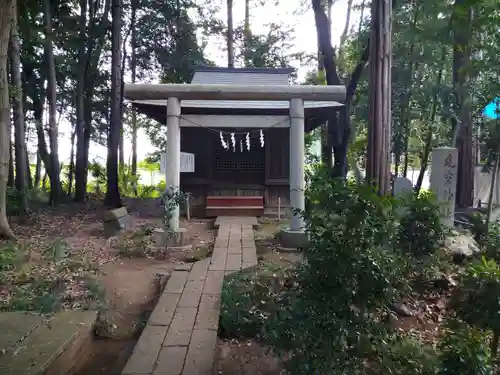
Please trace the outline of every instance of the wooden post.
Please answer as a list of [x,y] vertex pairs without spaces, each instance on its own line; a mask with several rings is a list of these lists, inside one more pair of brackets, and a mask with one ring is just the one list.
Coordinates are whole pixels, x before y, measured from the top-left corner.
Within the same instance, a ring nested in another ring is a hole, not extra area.
[[187,219],[189,222],[191,218],[190,209],[190,193],[187,193],[186,196],[186,213]]
[[278,210],[277,221],[279,222],[281,218],[281,199],[282,198],[278,197]]

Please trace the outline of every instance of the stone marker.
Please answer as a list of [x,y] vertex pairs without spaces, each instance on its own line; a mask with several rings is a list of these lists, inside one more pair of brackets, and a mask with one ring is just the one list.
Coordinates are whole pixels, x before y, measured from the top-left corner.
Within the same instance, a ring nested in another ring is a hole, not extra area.
[[407,178],[405,177],[398,177],[394,180],[393,193],[395,197],[406,197],[412,194],[413,192],[413,185],[411,181]]
[[454,226],[455,203],[455,199],[457,180],[457,174],[458,152],[456,148],[444,147],[437,148],[432,151],[432,161],[430,181],[430,186],[432,191],[435,195],[440,207],[440,212],[442,223],[450,228]]
[[[393,196],[398,199],[403,199],[411,197],[413,193],[413,186],[412,182],[408,179],[404,177],[397,177],[393,183]],[[398,206],[395,213],[399,216],[404,216],[407,212],[407,208],[404,206]]]
[[117,234],[121,230],[126,229],[130,218],[127,211],[125,207],[109,210],[105,212],[103,217],[104,227],[104,231],[107,236],[113,236]]

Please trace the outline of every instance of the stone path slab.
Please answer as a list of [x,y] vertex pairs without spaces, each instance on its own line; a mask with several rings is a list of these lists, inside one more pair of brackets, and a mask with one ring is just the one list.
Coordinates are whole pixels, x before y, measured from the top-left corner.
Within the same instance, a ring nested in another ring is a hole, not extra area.
[[188,267],[176,267],[171,276],[132,354],[123,370],[122,375],[211,375],[213,371],[220,309],[220,298],[224,275],[257,265],[257,259],[253,228],[258,225],[255,217],[220,217],[215,221],[218,232],[211,258],[201,260]]

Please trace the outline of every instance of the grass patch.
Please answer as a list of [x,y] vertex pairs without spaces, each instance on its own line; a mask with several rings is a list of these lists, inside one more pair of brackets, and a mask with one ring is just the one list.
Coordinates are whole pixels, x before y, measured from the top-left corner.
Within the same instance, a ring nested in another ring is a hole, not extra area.
[[293,271],[291,268],[280,267],[270,263],[266,263],[237,272],[226,277],[223,284],[221,300],[221,309],[219,321],[219,336],[227,338],[260,338],[266,319],[279,308],[283,292],[293,285],[292,275]]
[[82,258],[70,257],[70,248],[64,241],[58,240],[40,251],[41,258],[35,260],[30,257],[30,253],[14,245],[9,245],[0,249],[0,311],[27,311],[45,314],[56,312],[62,309],[93,309],[102,295],[96,292],[95,282],[96,283],[97,268]]

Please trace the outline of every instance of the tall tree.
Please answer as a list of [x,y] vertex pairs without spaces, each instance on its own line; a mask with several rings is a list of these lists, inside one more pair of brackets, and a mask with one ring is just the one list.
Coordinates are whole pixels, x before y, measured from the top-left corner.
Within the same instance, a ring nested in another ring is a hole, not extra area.
[[[137,33],[136,26],[137,12],[139,5],[139,0],[132,0],[131,5],[131,64],[130,68],[131,70],[131,77],[132,83],[136,83],[137,69]],[[137,129],[137,116],[135,108],[132,105],[131,109],[131,121],[132,143],[132,152],[131,169],[131,173],[133,177],[133,189],[136,196],[137,194]]]
[[12,86],[15,88],[13,94],[13,107],[15,131],[15,155],[16,167],[15,180],[16,188],[21,194],[20,208],[23,213],[28,211],[28,168],[25,128],[25,118],[23,100],[21,72],[20,42],[17,18],[17,1],[13,0],[12,13],[11,38],[11,68]]
[[121,79],[121,48],[122,0],[112,0],[111,4],[112,8],[112,36],[111,79],[111,104],[110,121],[108,135],[107,174],[107,188],[105,202],[109,207],[121,207],[121,201],[119,189],[118,172],[118,150],[120,138],[120,132],[122,131],[121,110]]
[[391,0],[372,0],[371,11],[371,38],[369,92],[368,140],[368,150],[366,172],[367,180],[376,184],[380,194],[387,194],[390,190],[390,154],[391,114],[391,91],[392,41]]
[[470,63],[472,28],[472,6],[465,0],[455,0],[453,7],[453,12],[451,21],[453,38],[453,84],[455,93],[456,115],[452,117],[453,129],[454,133],[453,138],[453,143],[458,147],[458,164],[457,191],[456,202],[459,207],[469,207],[473,205],[474,176],[473,148],[472,135],[472,105],[470,80],[471,68]]
[[50,196],[51,205],[56,205],[60,197],[60,169],[58,153],[58,134],[57,111],[57,92],[56,69],[53,48],[52,8],[53,3],[49,0],[44,0],[45,41],[44,57],[47,71],[47,89],[49,129],[50,155],[50,163],[52,172],[50,176],[51,183]]
[[233,0],[227,0],[227,35],[228,65],[229,68],[234,68],[234,38],[233,15]]
[[244,51],[243,53],[244,57],[244,61],[245,67],[249,67],[250,63],[251,45],[252,37],[250,25],[250,0],[245,0],[245,4],[244,27]]
[[10,227],[7,219],[6,204],[6,192],[10,155],[10,130],[11,126],[10,121],[9,94],[7,69],[8,57],[8,50],[12,16],[14,5],[12,0],[0,0],[0,238],[14,239],[15,237]]

